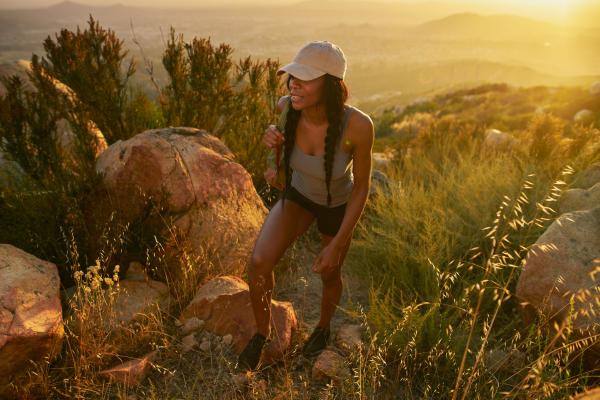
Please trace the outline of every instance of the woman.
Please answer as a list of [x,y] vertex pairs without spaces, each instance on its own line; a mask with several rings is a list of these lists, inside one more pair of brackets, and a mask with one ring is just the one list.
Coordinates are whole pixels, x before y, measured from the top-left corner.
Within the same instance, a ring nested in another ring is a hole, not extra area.
[[275,181],[275,170],[269,169],[265,174],[266,181],[283,190],[283,195],[267,217],[258,236],[253,252],[249,269],[249,284],[253,310],[258,329],[238,358],[238,370],[253,370],[258,366],[261,354],[271,333],[270,320],[270,306],[274,282],[273,269],[290,245],[307,230],[316,217],[322,240],[321,250],[311,269],[322,277],[323,287],[320,321],[304,346],[303,352],[314,354],[323,350],[328,343],[330,322],[343,292],[341,269],[349,248],[354,228],[364,208],[370,188],[371,154],[374,137],[373,123],[367,115],[345,103],[348,97],[348,89],[343,80],[346,69],[346,60],[340,48],[328,42],[314,41],[303,46],[290,64],[280,69],[277,74],[289,73],[287,85],[291,95],[280,99],[278,106],[280,114],[290,100],[284,133],[280,133],[273,125],[265,131],[264,144],[272,148],[285,143],[283,156],[287,180],[284,186]]

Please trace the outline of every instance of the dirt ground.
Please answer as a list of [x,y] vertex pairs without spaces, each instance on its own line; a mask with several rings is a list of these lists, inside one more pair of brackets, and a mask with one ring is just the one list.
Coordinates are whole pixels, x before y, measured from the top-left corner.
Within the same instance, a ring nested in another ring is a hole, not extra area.
[[[177,349],[183,335],[178,328],[173,328],[173,342],[157,359],[157,367],[150,374],[144,385],[136,389],[126,389],[118,395],[125,399],[132,400],[144,398],[159,399],[232,399],[255,398],[259,399],[287,398],[316,399],[341,397],[333,386],[312,382],[312,369],[317,357],[305,359],[302,355],[292,352],[281,362],[263,368],[258,372],[242,377],[234,372],[238,356],[230,346],[220,346],[220,338],[205,331],[198,336],[213,343],[209,352],[196,348],[184,354]],[[312,263],[320,251],[320,236],[315,223],[288,250],[275,269],[276,286],[274,292],[274,298],[281,301],[291,301],[296,309],[300,326],[300,333],[307,337],[319,321],[322,284],[319,276],[311,271]],[[331,325],[332,339],[339,328],[347,323],[356,322],[344,309],[355,311],[360,306],[366,312],[368,308],[368,288],[346,271],[343,271],[344,293]]]

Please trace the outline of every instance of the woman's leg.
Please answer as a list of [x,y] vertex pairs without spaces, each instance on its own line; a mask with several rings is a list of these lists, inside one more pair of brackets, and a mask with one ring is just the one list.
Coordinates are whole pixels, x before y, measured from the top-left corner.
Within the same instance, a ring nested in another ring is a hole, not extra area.
[[[349,249],[351,242],[352,236],[351,234],[343,248],[341,253],[339,265],[334,269],[328,272],[321,273],[321,278],[323,286],[321,309],[321,317],[318,326],[326,329],[330,329],[330,323],[342,295],[343,291],[343,281],[341,275],[341,270]],[[333,239],[333,237],[323,234],[321,234],[322,240],[321,250],[327,246]]]
[[270,309],[272,293],[274,285],[273,269],[283,256],[288,247],[300,236],[306,231],[315,218],[314,214],[291,200],[286,199],[282,210],[281,200],[272,208],[263,225],[257,239],[252,256],[249,269],[249,287],[253,310],[258,327],[257,332],[266,337],[270,335],[270,320],[271,314]]

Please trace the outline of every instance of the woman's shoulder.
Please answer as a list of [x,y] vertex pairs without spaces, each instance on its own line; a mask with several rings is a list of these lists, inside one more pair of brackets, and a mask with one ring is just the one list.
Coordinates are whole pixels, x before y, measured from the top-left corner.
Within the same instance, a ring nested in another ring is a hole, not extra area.
[[371,148],[374,140],[374,126],[370,117],[365,113],[358,109],[353,107],[347,126],[347,139],[351,144],[351,145],[354,150],[358,146],[361,148]]
[[346,105],[352,109],[352,113],[350,116],[348,123],[348,128],[353,130],[372,129],[373,127],[373,123],[370,117],[365,113],[357,108],[352,106]]

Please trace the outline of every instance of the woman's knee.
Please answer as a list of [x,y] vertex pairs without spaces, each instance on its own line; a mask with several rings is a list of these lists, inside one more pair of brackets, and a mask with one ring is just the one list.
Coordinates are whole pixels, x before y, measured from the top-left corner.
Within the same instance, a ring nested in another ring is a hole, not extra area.
[[252,255],[249,267],[249,272],[250,276],[256,278],[260,276],[264,276],[270,273],[273,268],[270,264],[266,256],[259,253]]
[[341,275],[341,268],[335,271],[325,274],[327,273],[322,273],[321,275],[321,279],[324,287],[332,287],[343,286],[343,281]]

